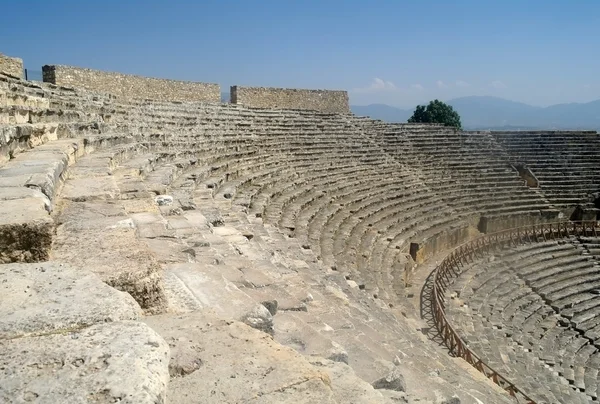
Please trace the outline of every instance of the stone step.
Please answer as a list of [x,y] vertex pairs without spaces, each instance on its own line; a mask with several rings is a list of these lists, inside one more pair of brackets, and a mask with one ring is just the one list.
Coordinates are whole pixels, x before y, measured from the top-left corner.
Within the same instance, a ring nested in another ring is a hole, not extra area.
[[0,275],[3,300],[0,310],[0,362],[5,372],[0,373],[0,402],[13,402],[17,399],[56,402],[66,401],[79,402],[95,399],[133,403],[153,403],[165,400],[168,377],[167,365],[169,348],[163,339],[143,323],[138,322],[141,312],[140,306],[127,294],[119,292],[103,283],[98,277],[81,268],[73,268],[58,262],[49,261],[44,263],[0,265]]

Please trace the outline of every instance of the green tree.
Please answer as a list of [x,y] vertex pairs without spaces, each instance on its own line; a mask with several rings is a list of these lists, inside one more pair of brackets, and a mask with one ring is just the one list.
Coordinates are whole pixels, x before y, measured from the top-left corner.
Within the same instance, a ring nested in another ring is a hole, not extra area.
[[453,107],[436,99],[436,100],[430,102],[427,106],[421,105],[417,106],[412,116],[408,120],[409,123],[437,123],[444,124],[447,126],[452,126],[461,129],[461,124],[460,117]]

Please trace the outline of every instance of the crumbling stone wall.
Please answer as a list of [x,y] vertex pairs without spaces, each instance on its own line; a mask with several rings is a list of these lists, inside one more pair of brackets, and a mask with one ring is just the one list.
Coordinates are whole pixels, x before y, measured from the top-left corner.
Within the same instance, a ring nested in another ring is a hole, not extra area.
[[349,100],[347,91],[314,90],[257,87],[231,86],[231,102],[249,107],[281,109],[293,109],[310,110],[329,113],[350,113]]
[[124,97],[130,98],[149,99],[165,101],[192,101],[214,103],[220,103],[221,96],[219,84],[196,82],[191,82],[162,79],[123,74],[61,65],[44,65],[43,69],[43,81],[63,86],[84,88],[90,90],[105,92]]
[[20,78],[23,78],[23,63],[22,59],[18,58],[9,57],[0,53],[0,73],[8,74],[9,75]]

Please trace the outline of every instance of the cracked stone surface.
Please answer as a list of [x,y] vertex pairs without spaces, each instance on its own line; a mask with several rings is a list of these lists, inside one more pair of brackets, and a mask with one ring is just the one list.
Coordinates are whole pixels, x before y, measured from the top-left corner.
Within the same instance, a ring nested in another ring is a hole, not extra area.
[[[313,366],[301,355],[292,349],[281,345],[274,341],[270,335],[252,328],[238,321],[220,319],[206,312],[194,312],[177,316],[161,315],[146,318],[144,321],[164,338],[170,346],[171,352],[170,370],[172,376],[167,397],[168,402],[177,403],[203,402],[208,403],[233,403],[240,402],[263,403],[334,403],[329,374]],[[196,363],[196,369],[182,377],[180,369],[190,369],[190,361]]]
[[0,295],[2,299],[0,306],[0,339],[5,339],[73,330],[98,323],[138,319],[141,314],[141,308],[130,295],[112,288],[101,281],[96,275],[56,262],[44,262],[46,263],[0,265]]
[[0,402],[9,403],[33,402],[40,403],[111,403],[115,402],[136,404],[143,403],[164,403],[168,379],[167,363],[169,355],[169,349],[166,343],[145,324],[134,321],[120,321],[111,323],[99,324],[74,332],[40,336],[0,340]]
[[54,258],[78,267],[85,268],[96,274],[106,283],[133,296],[145,311],[154,313],[164,310],[165,300],[160,267],[146,245],[137,238],[136,229],[132,228],[124,209],[120,203],[112,201],[73,202],[67,201],[62,204],[62,209],[57,218],[58,225],[52,249]]

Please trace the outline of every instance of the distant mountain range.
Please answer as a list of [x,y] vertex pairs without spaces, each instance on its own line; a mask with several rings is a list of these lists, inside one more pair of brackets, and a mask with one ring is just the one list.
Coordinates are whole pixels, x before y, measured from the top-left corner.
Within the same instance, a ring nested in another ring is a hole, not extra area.
[[[496,97],[482,96],[468,96],[445,101],[459,113],[464,129],[507,129],[511,130],[524,129],[585,129],[600,130],[600,100],[584,103],[559,104],[546,107],[537,107]],[[406,110],[383,104],[372,104],[365,106],[351,106],[352,112],[357,115],[365,116],[390,122],[406,122],[414,110]]]

